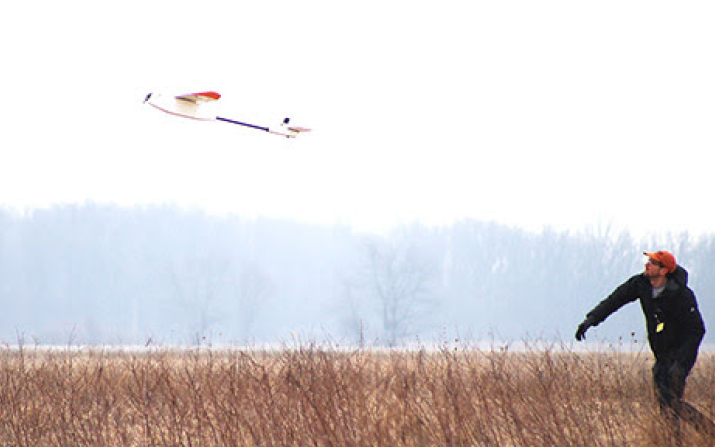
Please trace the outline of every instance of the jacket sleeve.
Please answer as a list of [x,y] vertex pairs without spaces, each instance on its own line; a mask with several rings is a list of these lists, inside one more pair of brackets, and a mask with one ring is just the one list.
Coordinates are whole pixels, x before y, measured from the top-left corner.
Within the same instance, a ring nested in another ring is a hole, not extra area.
[[677,358],[683,363],[692,365],[695,361],[699,347],[706,331],[702,317],[694,294],[691,290],[686,288],[683,298],[684,303],[679,314],[681,321],[682,327],[686,328],[686,337],[682,344],[678,349],[677,354]]
[[637,275],[627,281],[616,288],[611,294],[592,309],[586,316],[593,320],[594,325],[598,325],[613,313],[626,304],[634,301],[638,298]]

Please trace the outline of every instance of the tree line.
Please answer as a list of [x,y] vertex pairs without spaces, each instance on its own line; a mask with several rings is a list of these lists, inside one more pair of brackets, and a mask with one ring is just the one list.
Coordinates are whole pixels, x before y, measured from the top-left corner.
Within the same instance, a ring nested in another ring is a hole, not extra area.
[[[463,339],[467,340],[541,338],[567,341],[586,311],[626,278],[642,269],[642,250],[671,249],[688,270],[706,322],[715,321],[715,278],[707,267],[715,258],[715,239],[678,234],[636,240],[624,232],[598,230],[575,233],[546,230],[537,233],[496,223],[467,220],[442,227],[407,224],[383,235],[357,233],[345,225],[321,226],[276,219],[247,219],[240,216],[212,216],[200,211],[168,206],[124,208],[112,205],[85,204],[56,206],[22,215],[5,209],[0,216],[0,341],[13,344],[18,338],[43,344],[86,343],[118,344],[229,343],[272,343],[295,339],[394,345],[419,340]],[[638,340],[644,336],[641,312],[634,303],[599,328],[598,338]]]

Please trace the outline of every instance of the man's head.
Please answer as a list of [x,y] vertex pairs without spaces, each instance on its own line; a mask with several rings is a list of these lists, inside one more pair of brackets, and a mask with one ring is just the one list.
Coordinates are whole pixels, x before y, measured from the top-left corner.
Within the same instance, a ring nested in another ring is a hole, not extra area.
[[644,252],[644,255],[648,257],[648,261],[646,264],[646,274],[649,276],[657,276],[672,273],[676,270],[677,264],[674,255],[666,251],[661,250],[656,252]]

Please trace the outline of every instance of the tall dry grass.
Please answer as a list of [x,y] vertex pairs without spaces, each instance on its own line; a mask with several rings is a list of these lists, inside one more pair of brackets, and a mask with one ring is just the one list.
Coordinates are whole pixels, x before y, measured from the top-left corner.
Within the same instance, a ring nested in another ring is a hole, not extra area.
[[[54,351],[22,348],[0,349],[0,445],[5,446],[279,446],[445,445],[494,446],[643,446],[674,445],[676,432],[657,409],[650,378],[650,357],[646,354],[591,353],[582,354],[556,349],[511,352],[507,349],[479,350],[470,348],[406,351],[341,350],[309,345],[275,351],[157,349],[139,353],[95,349]],[[686,398],[707,414],[715,414],[715,366],[713,356],[701,356],[688,385]],[[714,440],[684,424],[680,432],[682,446],[715,445]]]

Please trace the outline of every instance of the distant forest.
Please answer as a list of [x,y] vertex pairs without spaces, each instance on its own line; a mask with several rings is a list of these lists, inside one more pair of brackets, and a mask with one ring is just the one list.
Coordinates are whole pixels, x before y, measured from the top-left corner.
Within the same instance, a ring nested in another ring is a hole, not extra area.
[[[318,226],[283,220],[219,217],[169,206],[127,208],[111,205],[60,205],[22,215],[0,209],[0,342],[34,344],[186,344],[201,343],[252,344],[328,340],[341,344],[397,345],[416,342],[538,339],[571,342],[576,326],[588,310],[630,276],[643,270],[643,250],[670,249],[690,274],[690,286],[695,290],[707,326],[715,322],[715,238],[683,234],[662,236],[643,241],[596,226],[590,233],[571,233],[547,230],[537,233],[494,223],[467,220],[437,229],[417,224],[396,228],[386,235],[356,233],[347,226]],[[589,338],[624,342],[643,341],[644,327],[639,305],[633,302],[589,334]]]

